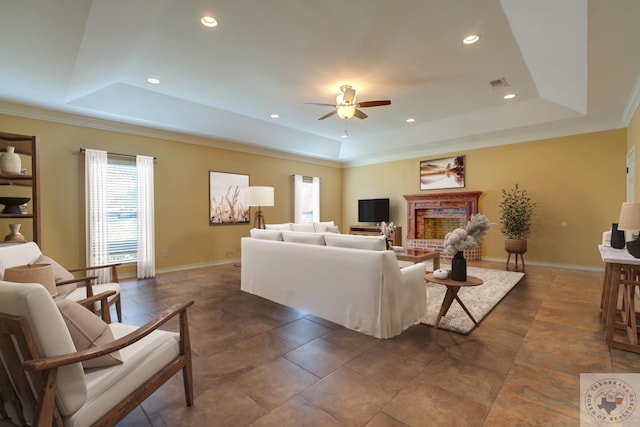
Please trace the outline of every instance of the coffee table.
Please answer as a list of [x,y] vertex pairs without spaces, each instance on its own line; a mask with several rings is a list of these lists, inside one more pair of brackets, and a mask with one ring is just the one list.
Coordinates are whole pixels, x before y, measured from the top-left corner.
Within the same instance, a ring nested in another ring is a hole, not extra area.
[[440,268],[440,251],[425,251],[414,249],[404,249],[404,251],[394,251],[397,259],[403,261],[407,261],[415,263],[423,262],[427,260],[433,260],[433,271]]
[[454,300],[456,300],[467,315],[469,316],[476,326],[478,326],[478,324],[466,307],[457,295],[460,289],[465,286],[478,286],[483,284],[483,280],[477,277],[467,275],[467,281],[457,281],[449,278],[445,279],[438,279],[433,277],[433,273],[428,273],[424,276],[426,281],[446,286],[447,290],[435,324],[435,328],[438,328],[441,318],[445,316]]

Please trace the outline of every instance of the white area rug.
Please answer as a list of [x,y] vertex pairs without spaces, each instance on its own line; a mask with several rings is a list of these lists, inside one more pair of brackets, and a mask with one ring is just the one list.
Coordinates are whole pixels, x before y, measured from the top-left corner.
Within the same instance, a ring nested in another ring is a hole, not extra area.
[[[505,271],[468,267],[467,274],[481,278],[485,284],[478,286],[464,287],[460,289],[458,296],[462,301],[478,323],[482,320],[521,279],[525,274],[521,272]],[[448,312],[440,321],[439,328],[448,330],[463,334],[468,334],[476,327],[455,299]],[[432,283],[427,283],[426,295],[427,301],[427,313],[420,322],[434,327],[447,287]],[[442,265],[442,269],[450,269],[448,265]]]

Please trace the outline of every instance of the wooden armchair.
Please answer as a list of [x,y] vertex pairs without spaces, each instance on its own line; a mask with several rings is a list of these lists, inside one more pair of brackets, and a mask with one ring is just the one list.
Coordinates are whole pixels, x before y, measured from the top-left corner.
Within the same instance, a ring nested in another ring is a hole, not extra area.
[[[62,297],[75,301],[83,300],[88,297],[109,291],[115,291],[108,300],[108,306],[115,304],[118,321],[122,323],[122,315],[120,289],[117,272],[118,263],[67,270],[54,260],[42,254],[38,245],[32,242],[17,244],[0,246],[0,279],[4,278],[4,269],[29,264],[51,264],[53,269],[59,293]],[[105,283],[96,284],[97,272],[108,268],[111,278]]]
[[[119,323],[107,325],[113,341],[76,352],[73,336],[64,319],[64,310],[58,307],[44,287],[38,284],[22,284],[0,281],[0,394],[1,398],[0,415],[18,425],[74,427],[95,426],[112,426],[122,419],[176,373],[182,372],[187,407],[193,405],[193,388],[187,308],[192,305],[193,301],[177,305],[166,310],[140,328]],[[83,364],[101,358],[114,356],[116,351],[121,363],[95,368],[83,368]],[[177,315],[179,319],[179,333],[162,330],[158,328]],[[86,303],[91,304],[96,299],[103,299],[101,306],[106,307],[105,301],[109,294],[91,296]],[[78,308],[96,321],[101,321],[89,311]]]

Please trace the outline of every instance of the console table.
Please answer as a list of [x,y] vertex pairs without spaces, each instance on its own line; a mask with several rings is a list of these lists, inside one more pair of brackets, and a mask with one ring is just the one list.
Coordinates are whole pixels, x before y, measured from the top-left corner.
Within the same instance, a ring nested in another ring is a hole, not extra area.
[[[635,258],[625,249],[617,249],[599,244],[598,248],[602,259],[605,264],[605,271],[601,296],[601,303],[602,317],[605,324],[605,338],[608,345],[615,348],[640,353],[640,346],[638,342],[638,326],[635,307],[635,295],[636,287],[640,286],[640,258]],[[618,307],[620,289],[622,290],[621,307]],[[615,330],[622,330],[624,334],[615,334]]]
[[[349,228],[349,234],[360,235],[378,236],[381,235],[381,231],[378,226],[356,225],[351,225]],[[402,226],[396,226],[389,239],[392,241],[394,246],[402,246]]]

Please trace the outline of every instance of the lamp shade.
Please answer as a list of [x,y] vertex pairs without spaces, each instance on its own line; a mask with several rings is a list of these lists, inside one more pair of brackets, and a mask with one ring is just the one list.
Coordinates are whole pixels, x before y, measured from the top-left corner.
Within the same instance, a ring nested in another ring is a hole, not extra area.
[[6,268],[3,280],[11,282],[22,283],[38,283],[43,285],[52,296],[57,296],[57,289],[53,269],[51,264],[31,264],[27,265]]
[[640,202],[626,202],[622,204],[620,213],[620,217],[618,223],[618,230],[640,230]]
[[245,204],[248,206],[274,206],[274,187],[258,186],[250,186],[245,188],[244,194],[245,196]]

